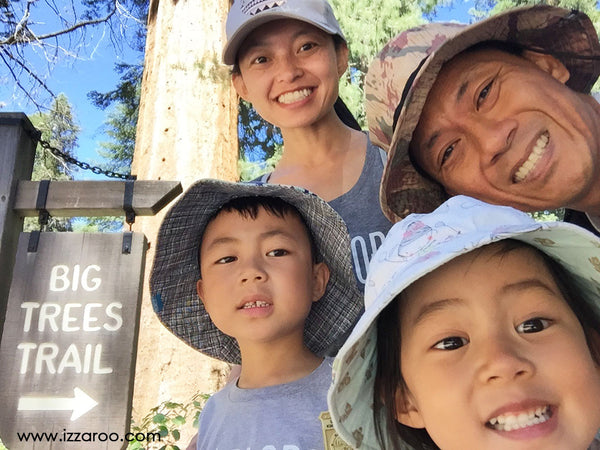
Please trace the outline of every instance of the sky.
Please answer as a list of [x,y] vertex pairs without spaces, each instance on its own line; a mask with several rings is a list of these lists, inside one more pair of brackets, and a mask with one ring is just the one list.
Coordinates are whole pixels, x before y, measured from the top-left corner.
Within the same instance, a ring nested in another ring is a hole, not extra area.
[[[117,62],[136,63],[143,55],[134,51],[125,43],[121,43],[121,49],[115,49],[108,35],[97,34],[88,33],[88,43],[77,59],[62,58],[62,62],[55,66],[48,82],[55,94],[64,93],[72,104],[75,117],[81,129],[78,141],[79,147],[76,151],[77,158],[95,166],[103,160],[96,152],[98,143],[106,139],[101,129],[107,112],[95,107],[87,96],[90,91],[106,92],[114,89],[119,80],[119,74],[115,73],[114,66]],[[1,72],[6,69],[0,66],[0,112],[24,112],[29,115],[35,112],[33,106],[27,103],[22,94],[13,95],[15,91],[13,82],[7,79],[7,74]],[[462,22],[469,21],[468,11],[473,5],[473,0],[455,0],[452,4],[440,8],[435,16],[428,20],[443,21],[456,20]],[[89,171],[80,170],[74,175],[76,179],[107,179],[103,176],[95,175]],[[51,18],[47,17],[47,26],[51,25]]]

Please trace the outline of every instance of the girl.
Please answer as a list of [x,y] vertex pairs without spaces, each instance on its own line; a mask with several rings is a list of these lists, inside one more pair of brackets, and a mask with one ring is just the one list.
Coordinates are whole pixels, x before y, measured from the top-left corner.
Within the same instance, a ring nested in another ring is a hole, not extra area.
[[525,214],[508,207],[492,206],[468,197],[455,196],[429,215],[411,215],[394,227],[374,257],[370,269],[365,296],[365,312],[334,362],[334,382],[329,392],[329,408],[340,436],[357,449],[508,449],[541,448],[582,450],[600,445],[596,437],[600,424],[600,240],[582,228],[566,223],[538,223]]
[[301,186],[317,194],[325,200],[342,216],[350,231],[354,268],[359,282],[363,286],[370,257],[381,243],[391,224],[382,213],[379,203],[379,186],[385,160],[385,153],[370,143],[368,135],[362,132],[355,120],[338,97],[339,80],[348,66],[348,50],[344,36],[327,0],[253,0],[236,0],[232,6],[227,19],[227,42],[223,55],[224,62],[233,66],[232,73],[233,85],[240,96],[252,104],[263,119],[280,128],[284,141],[284,152],[274,171],[264,176],[260,181]]

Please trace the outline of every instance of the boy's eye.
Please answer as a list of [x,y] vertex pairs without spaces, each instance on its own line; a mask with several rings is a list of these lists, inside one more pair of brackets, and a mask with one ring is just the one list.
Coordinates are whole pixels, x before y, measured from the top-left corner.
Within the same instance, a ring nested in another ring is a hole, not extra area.
[[467,344],[468,340],[462,337],[452,336],[453,337],[448,337],[441,340],[435,344],[433,348],[443,350],[452,350],[457,349]]
[[550,320],[541,318],[534,318],[525,321],[517,326],[516,330],[520,333],[536,333],[542,331],[550,326],[551,322]]
[[216,264],[226,264],[235,261],[237,258],[233,256],[228,256],[221,258],[216,261]]
[[267,253],[267,256],[271,256],[278,257],[287,255],[289,253],[287,250],[283,249],[276,249]]
[[488,96],[492,87],[494,80],[493,78],[479,93],[476,103],[477,105],[477,111],[480,108]]
[[252,62],[254,64],[262,64],[266,62],[267,62],[267,58],[264,56],[259,56],[255,58],[254,58]]

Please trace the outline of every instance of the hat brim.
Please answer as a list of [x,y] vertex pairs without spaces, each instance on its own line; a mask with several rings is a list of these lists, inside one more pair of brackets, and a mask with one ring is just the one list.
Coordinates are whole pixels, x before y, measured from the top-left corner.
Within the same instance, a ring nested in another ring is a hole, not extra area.
[[398,125],[394,131],[380,189],[380,198],[384,214],[392,221],[397,221],[411,213],[424,213],[431,212],[449,197],[441,185],[422,176],[415,168],[410,160],[409,145],[430,91],[444,63],[463,51],[478,43],[491,40],[513,42],[528,48],[537,48],[549,53],[573,53],[581,58],[559,57],[569,71],[570,77],[566,85],[578,91],[588,93],[600,74],[600,60],[584,57],[600,55],[600,45],[596,31],[589,17],[583,13],[544,5],[538,5],[512,9],[463,28],[455,27],[456,34],[447,39],[430,55],[417,74],[409,91],[398,119]]
[[309,228],[321,258],[329,266],[330,276],[325,295],[313,305],[305,323],[305,342],[309,349],[320,356],[352,328],[362,310],[362,300],[353,271],[350,256],[350,244],[346,225],[338,214],[325,202],[317,196],[303,189],[273,184],[234,183],[208,179],[197,182],[188,189],[166,215],[159,230],[155,257],[150,280],[150,288],[153,306],[161,322],[178,337],[194,348],[212,357],[231,363],[240,364],[241,358],[237,341],[219,330],[211,320],[196,292],[196,284],[201,275],[198,260],[201,239],[209,220],[226,203],[234,198],[259,196],[280,198],[297,209]]

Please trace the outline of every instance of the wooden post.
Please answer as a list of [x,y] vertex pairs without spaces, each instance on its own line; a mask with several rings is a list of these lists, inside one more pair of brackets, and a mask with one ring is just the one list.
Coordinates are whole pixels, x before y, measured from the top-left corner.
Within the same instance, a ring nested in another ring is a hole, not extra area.
[[3,329],[7,304],[19,234],[22,230],[23,224],[23,219],[13,211],[13,205],[19,180],[30,180],[32,172],[37,142],[36,136],[40,134],[33,126],[25,114],[21,113],[0,113],[0,336]]

